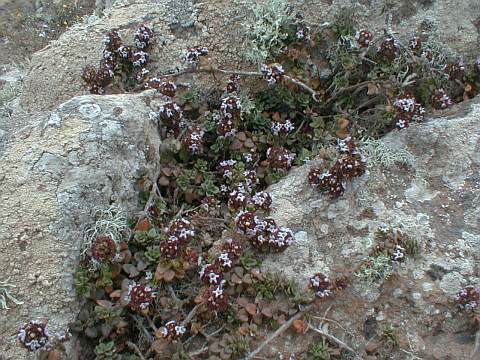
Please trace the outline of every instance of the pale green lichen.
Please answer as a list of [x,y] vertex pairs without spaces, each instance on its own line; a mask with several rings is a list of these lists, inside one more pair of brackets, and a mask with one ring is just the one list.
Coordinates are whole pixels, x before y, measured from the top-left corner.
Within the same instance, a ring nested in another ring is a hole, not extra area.
[[390,257],[382,253],[377,256],[373,257],[371,256],[367,258],[364,264],[356,275],[369,281],[373,282],[388,279],[392,275],[393,271],[393,266]]
[[382,140],[368,139],[363,139],[360,143],[359,150],[368,160],[369,165],[380,165],[386,168],[390,168],[395,165],[405,165],[411,167],[413,167],[415,163],[415,156],[406,149],[396,148],[390,146]]
[[9,301],[15,304],[15,305],[19,305],[23,304],[23,302],[17,299],[11,294],[11,290],[16,287],[15,285],[8,283],[8,279],[4,281],[0,281],[0,309],[5,309],[5,310],[9,309],[7,302]]
[[457,58],[457,54],[447,45],[443,42],[440,42],[432,38],[427,39],[422,45],[422,49],[431,53],[432,57],[431,66],[437,68],[442,68],[446,64],[456,58]]
[[246,49],[245,54],[247,60],[258,65],[266,63],[269,60],[280,54],[284,46],[289,34],[284,30],[296,21],[291,6],[287,0],[273,0],[265,3],[253,5],[251,9],[253,14],[251,18],[242,24],[247,38],[244,45]]
[[239,91],[239,95],[242,106],[241,110],[242,114],[243,115],[247,115],[253,113],[256,109],[256,105],[251,96],[248,90],[244,88],[243,88]]
[[112,205],[107,208],[98,208],[94,211],[93,215],[95,219],[95,223],[86,229],[84,235],[83,249],[82,254],[84,254],[91,246],[98,236],[103,235],[110,236],[113,241],[118,244],[122,241],[129,230],[127,219],[122,210],[117,205]]

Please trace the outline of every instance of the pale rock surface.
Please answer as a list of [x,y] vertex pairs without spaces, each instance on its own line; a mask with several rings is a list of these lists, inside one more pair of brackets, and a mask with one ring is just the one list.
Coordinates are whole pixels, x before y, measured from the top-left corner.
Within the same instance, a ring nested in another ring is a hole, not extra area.
[[[392,154],[408,151],[415,157],[412,165],[398,164],[388,167],[382,166],[376,158],[370,158],[368,173],[350,183],[344,196],[334,201],[310,186],[306,177],[312,164],[307,164],[294,170],[284,179],[270,188],[274,201],[274,219],[281,225],[290,227],[296,233],[297,243],[280,255],[272,255],[263,264],[264,270],[279,274],[296,281],[303,290],[307,287],[309,277],[320,271],[333,278],[359,265],[371,249],[375,230],[382,224],[398,229],[419,242],[421,248],[419,256],[399,266],[395,277],[387,283],[372,283],[357,277],[346,291],[349,295],[340,294],[336,310],[347,322],[360,314],[360,325],[362,316],[369,307],[392,314],[401,301],[395,302],[386,289],[394,288],[401,299],[408,298],[409,310],[401,317],[407,332],[417,332],[441,313],[447,319],[452,316],[445,307],[465,284],[480,285],[480,99],[453,108],[448,115],[444,114],[420,124],[413,124],[406,130],[392,132],[380,141],[391,150]],[[450,348],[444,350],[455,359],[468,358],[467,353],[455,346],[454,341],[444,339]],[[361,302],[362,306],[351,309],[346,296],[350,296]],[[431,337],[423,340],[428,348]],[[356,313],[349,319],[348,310]],[[451,324],[461,323],[453,319]],[[443,319],[445,329],[448,321]],[[355,333],[355,325],[350,330]]]
[[128,215],[138,211],[138,192],[135,187],[140,175],[154,172],[158,163],[160,140],[156,126],[149,117],[151,109],[147,105],[148,95],[86,96],[76,97],[62,104],[54,111],[36,115],[35,123],[18,133],[0,161],[0,251],[2,258],[0,265],[0,278],[16,285],[13,293],[25,304],[0,311],[0,353],[8,359],[24,359],[26,355],[16,342],[15,336],[21,323],[33,318],[48,319],[52,333],[67,328],[68,323],[76,318],[78,310],[72,278],[78,257],[85,227],[93,222],[91,212],[95,207],[106,207],[115,201]]

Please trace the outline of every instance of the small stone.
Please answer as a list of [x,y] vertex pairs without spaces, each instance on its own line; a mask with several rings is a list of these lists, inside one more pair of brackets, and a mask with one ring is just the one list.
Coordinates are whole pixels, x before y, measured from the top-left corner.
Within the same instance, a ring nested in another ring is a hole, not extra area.
[[430,283],[426,282],[422,284],[422,287],[423,291],[427,292],[432,291],[433,287],[434,286]]

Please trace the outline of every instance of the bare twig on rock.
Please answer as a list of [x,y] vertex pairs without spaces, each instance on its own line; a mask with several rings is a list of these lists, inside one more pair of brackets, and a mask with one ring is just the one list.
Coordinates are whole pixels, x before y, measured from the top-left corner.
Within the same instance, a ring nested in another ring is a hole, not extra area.
[[[206,67],[204,68],[192,68],[184,70],[178,72],[161,75],[158,77],[163,78],[178,77],[183,75],[197,73],[207,73],[212,74],[219,73],[227,75],[237,75],[245,77],[261,77],[264,75],[260,72],[255,72],[232,70],[226,70],[213,67]],[[318,101],[317,96],[317,92],[303,82],[297,79],[287,75],[283,75],[284,79],[298,86],[311,94],[314,100]]]
[[263,350],[263,348],[275,338],[281,334],[285,331],[292,325],[294,321],[302,317],[306,313],[313,308],[313,305],[308,305],[302,310],[298,312],[287,321],[281,326],[258,346],[255,350],[251,352],[245,357],[241,360],[248,360],[252,359]]
[[193,318],[195,316],[198,309],[198,305],[196,305],[190,312],[187,316],[183,321],[181,325],[185,327]]
[[334,336],[323,331],[315,327],[310,324],[308,324],[308,327],[314,331],[322,335],[323,336],[339,345],[340,347],[356,355],[356,353],[354,349],[353,349],[342,341]]

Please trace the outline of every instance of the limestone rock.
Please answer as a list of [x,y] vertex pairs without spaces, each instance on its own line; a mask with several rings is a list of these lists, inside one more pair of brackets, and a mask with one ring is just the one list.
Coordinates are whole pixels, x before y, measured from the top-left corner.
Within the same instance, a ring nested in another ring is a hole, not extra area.
[[129,215],[138,210],[138,192],[135,188],[136,180],[142,174],[154,171],[158,163],[160,140],[155,124],[149,118],[150,109],[146,103],[146,95],[88,96],[74,98],[62,104],[53,112],[37,115],[35,124],[20,132],[0,160],[0,245],[2,255],[0,278],[16,285],[14,293],[25,304],[2,311],[2,320],[0,324],[0,353],[12,359],[20,359],[24,356],[14,337],[20,325],[31,318],[48,319],[52,333],[66,328],[67,324],[75,318],[78,311],[72,276],[77,261],[85,227],[92,222],[91,211],[96,207],[106,207],[114,201]]
[[[397,307],[408,306],[410,315],[402,313],[401,317],[406,329],[418,332],[424,325],[438,320],[442,316],[451,317],[445,307],[462,287],[469,284],[479,284],[480,198],[480,99],[453,108],[449,114],[414,125],[405,130],[391,132],[381,142],[383,151],[390,151],[392,158],[407,151],[414,157],[411,165],[399,163],[383,167],[380,156],[371,157],[367,174],[351,182],[345,195],[337,200],[331,200],[310,186],[307,177],[311,165],[307,164],[294,170],[284,179],[270,188],[274,201],[274,217],[279,224],[291,227],[296,233],[297,243],[280,255],[272,255],[263,264],[264,269],[293,279],[305,290],[310,276],[321,271],[333,278],[352,270],[365,259],[373,243],[373,234],[381,223],[399,230],[420,243],[420,255],[399,266],[395,276],[383,283],[373,284],[361,278],[354,278],[345,294],[339,294],[335,307],[346,322],[359,316],[359,328],[365,319],[360,318],[371,308],[376,312],[393,313]],[[460,349],[444,339],[453,348],[446,350],[454,358],[466,358],[470,348]],[[351,311],[350,303],[352,297],[362,304]],[[348,330],[355,331],[354,325]]]

